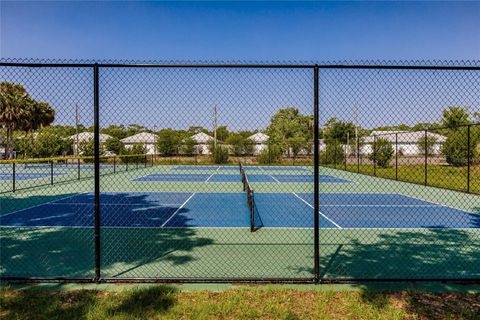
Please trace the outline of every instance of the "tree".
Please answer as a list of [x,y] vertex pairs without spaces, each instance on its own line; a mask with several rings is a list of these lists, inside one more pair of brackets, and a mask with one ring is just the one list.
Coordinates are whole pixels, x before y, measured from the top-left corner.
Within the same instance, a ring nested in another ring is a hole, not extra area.
[[307,143],[305,138],[303,137],[292,137],[287,139],[287,143],[290,150],[293,156],[293,162],[295,162],[295,160],[298,155],[302,150],[306,148]]
[[[93,139],[90,139],[86,140],[80,141],[79,146],[79,154],[83,157],[87,157],[89,158],[83,160],[86,162],[94,162],[95,150],[94,144],[94,140]],[[103,155],[104,151],[102,145],[100,145],[100,155]]]
[[107,134],[119,140],[126,138],[128,134],[127,130],[124,125],[114,125],[112,124],[105,128],[100,129],[100,132],[104,134]]
[[270,136],[271,143],[280,147],[282,151],[286,151],[289,152],[289,148],[287,139],[294,137],[302,137],[307,141],[313,141],[313,132],[312,127],[313,121],[313,117],[308,115],[302,115],[297,108],[291,107],[290,108],[280,109],[276,114],[272,116],[270,123],[266,130],[266,134]]
[[452,131],[456,131],[457,127],[471,123],[469,119],[469,114],[468,109],[463,107],[457,106],[451,106],[443,110],[442,114],[442,118],[441,122],[444,127],[449,127]]
[[211,152],[211,158],[214,164],[221,164],[229,162],[228,161],[229,156],[228,155],[228,150],[224,147],[220,145],[215,146],[217,147],[212,147],[210,148]]
[[116,137],[112,137],[106,140],[105,144],[105,148],[107,151],[111,151],[118,155],[124,153],[125,148],[123,143]]
[[423,136],[418,139],[417,143],[417,147],[420,152],[420,154],[425,154],[425,148],[427,151],[427,155],[431,156],[432,155],[434,154],[435,150],[435,144],[437,143],[437,139],[433,136],[427,135],[427,137]]
[[[216,131],[217,133],[217,140],[221,141],[225,141],[228,137],[229,136],[229,132],[227,128],[227,126],[219,126]],[[212,131],[212,135],[213,137],[213,133]]]
[[341,121],[335,118],[331,118],[331,119],[327,121],[323,134],[324,138],[326,142],[330,140],[332,141],[334,140],[338,141],[343,144],[347,144],[351,139],[355,140],[355,130],[356,126],[351,122]]
[[272,164],[279,163],[281,159],[282,153],[281,147],[275,144],[269,144],[266,148],[261,151],[257,157],[258,162],[262,164]]
[[388,167],[394,153],[393,145],[389,140],[382,138],[378,138],[372,146],[372,152],[369,156],[369,159],[375,162],[379,167],[386,168]]
[[135,144],[129,148],[125,148],[124,155],[128,155],[128,160],[125,161],[136,163],[141,163],[146,161],[146,159],[144,155],[146,154],[146,149],[144,145],[140,144]]
[[2,82],[0,85],[0,127],[6,128],[6,152],[9,159],[13,159],[13,135],[15,130],[28,131],[35,130],[48,125],[54,121],[55,111],[45,102],[40,102],[33,100],[22,85],[9,82]]
[[158,142],[157,142],[159,154],[166,157],[171,156],[178,154],[182,138],[172,129],[166,128],[168,129],[163,129],[158,132]]
[[243,145],[244,138],[239,134],[235,133],[231,133],[227,139],[225,141],[226,144],[230,146],[231,150],[232,153],[236,156],[242,156],[244,152],[244,143]]
[[324,152],[320,154],[320,159],[321,163],[326,164],[340,164],[344,161],[345,157],[345,151],[342,144],[339,141],[335,140],[327,140],[326,143],[326,147],[325,152]]
[[479,154],[480,134],[480,130],[475,126],[471,126],[470,139],[470,146],[467,146],[468,136],[468,128],[466,127],[459,128],[457,131],[448,136],[442,148],[442,153],[445,155],[447,163],[454,166],[462,166],[467,165],[468,161],[468,155],[470,151],[470,160],[478,160]]
[[181,153],[187,156],[191,156],[195,154],[195,151],[196,141],[190,137],[188,137],[184,139],[182,144],[180,150]]

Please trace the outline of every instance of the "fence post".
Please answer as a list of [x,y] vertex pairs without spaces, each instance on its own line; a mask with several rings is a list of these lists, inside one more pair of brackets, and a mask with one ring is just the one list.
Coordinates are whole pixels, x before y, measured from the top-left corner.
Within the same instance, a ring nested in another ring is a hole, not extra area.
[[128,156],[125,157],[126,171],[128,171]]
[[94,221],[95,227],[95,281],[100,281],[101,274],[100,243],[100,151],[99,128],[99,67],[96,63],[93,70],[94,76],[94,160],[94,187],[95,201],[94,199],[95,217]]
[[147,154],[145,154],[144,161],[144,166],[146,169],[148,160]]
[[319,69],[317,64],[314,67],[314,142],[314,198],[314,265],[314,282],[319,284],[320,280],[320,253],[319,230],[319,161],[319,100]]
[[53,170],[54,164],[52,159],[50,162],[50,179],[51,177],[50,181],[51,179],[50,184],[53,185],[54,183],[54,168]]
[[78,158],[77,161],[77,177],[79,181],[81,177],[81,169],[80,162],[80,158]]
[[467,192],[470,193],[470,181],[471,161],[471,134],[470,136],[471,131],[470,129],[471,127],[470,123],[467,127]]
[[337,161],[337,146],[338,142],[337,139],[335,139],[334,144],[334,169],[336,169],[337,164],[336,159]]
[[113,172],[116,173],[116,156],[114,156],[113,159]]
[[374,172],[374,176],[376,176],[376,156],[377,158],[376,152],[377,154],[376,147],[376,135],[374,135],[373,150],[373,158]]
[[425,135],[424,139],[425,139],[424,143],[425,161],[425,169],[424,167],[425,175],[425,180],[424,182],[425,186],[428,185],[428,133],[426,129],[425,131]]
[[398,133],[395,133],[395,179],[398,180]]
[[347,150],[348,152],[347,148],[347,144],[345,144],[344,147],[344,170],[347,171]]
[[12,164],[12,191],[15,192],[16,190],[16,164],[14,161]]

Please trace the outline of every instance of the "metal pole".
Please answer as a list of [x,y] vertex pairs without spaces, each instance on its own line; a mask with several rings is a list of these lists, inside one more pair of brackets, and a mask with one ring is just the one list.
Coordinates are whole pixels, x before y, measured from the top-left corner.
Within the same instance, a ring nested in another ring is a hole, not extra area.
[[335,138],[334,147],[334,167],[336,170],[337,160],[336,162],[337,158],[337,143],[338,143],[336,139]]
[[95,160],[94,167],[94,190],[95,198],[94,202],[95,214],[94,224],[95,230],[95,281],[99,281],[101,276],[100,241],[100,171],[100,151],[99,128],[99,69],[98,64],[95,64],[93,69],[94,75],[94,156]]
[[398,133],[395,133],[395,179],[398,180]]
[[116,156],[114,156],[113,159],[113,172],[116,173]]
[[314,149],[314,279],[315,283],[320,283],[320,252],[319,229],[319,160],[319,93],[319,69],[317,64],[314,67],[314,142],[315,140]]
[[80,158],[78,158],[77,161],[77,177],[79,181],[81,177],[81,171],[80,162]]
[[13,187],[12,191],[15,192],[16,190],[16,164],[14,161],[12,164],[12,182],[13,184],[12,189]]
[[377,154],[376,145],[376,135],[374,135],[373,152],[373,158],[374,172],[374,176],[376,176],[376,156],[377,158],[376,152]]
[[424,143],[425,161],[425,167],[424,169],[425,173],[425,179],[424,184],[427,185],[428,183],[428,133],[426,129],[425,131],[425,135],[424,139],[425,139]]
[[470,180],[471,162],[471,133],[470,135],[471,132],[470,127],[471,129],[471,125],[468,125],[467,128],[467,191],[469,194],[470,190]]
[[52,186],[54,183],[54,178],[53,180],[54,173],[53,175],[54,169],[54,164],[52,159],[50,162],[50,175],[51,179],[50,180]]

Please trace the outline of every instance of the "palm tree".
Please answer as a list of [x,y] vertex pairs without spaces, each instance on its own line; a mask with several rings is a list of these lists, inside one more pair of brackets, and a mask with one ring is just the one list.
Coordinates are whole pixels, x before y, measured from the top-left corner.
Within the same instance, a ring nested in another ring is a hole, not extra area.
[[9,159],[13,159],[13,134],[15,130],[29,131],[38,129],[43,126],[46,126],[53,122],[55,114],[54,110],[46,102],[38,102],[32,99],[22,85],[9,82],[2,82],[0,85],[0,126],[6,130],[6,152]]

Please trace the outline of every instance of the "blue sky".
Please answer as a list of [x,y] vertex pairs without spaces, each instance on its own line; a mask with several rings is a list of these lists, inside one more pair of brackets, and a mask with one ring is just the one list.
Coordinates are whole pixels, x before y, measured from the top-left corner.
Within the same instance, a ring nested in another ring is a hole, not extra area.
[[244,3],[222,2],[182,2],[178,3],[160,2],[13,2],[1,1],[1,57],[18,58],[116,59],[193,60],[308,60],[383,59],[480,59],[480,2],[338,2],[250,2]]
[[[330,61],[375,59],[380,60],[480,60],[480,2],[282,2],[278,3],[188,2],[9,2],[1,1],[0,54],[2,58],[147,60],[260,61]],[[294,106],[306,114],[313,114],[312,70],[238,70],[170,71],[169,70],[102,70],[100,80],[101,125],[138,123],[153,128],[171,127],[185,129],[192,125],[211,126],[213,105],[219,108],[219,123],[234,129],[265,129],[272,115],[280,108]],[[479,72],[439,72],[349,71],[333,70],[320,73],[321,123],[333,117],[353,122],[355,109],[359,111],[361,126],[366,127],[439,121],[442,109],[452,105],[468,106],[471,111],[480,111]],[[34,70],[16,69],[0,73],[0,78],[22,83],[36,99],[50,102],[57,111],[56,123],[73,124],[75,105],[79,105],[82,122],[89,127],[93,120],[91,80],[91,70]]]

